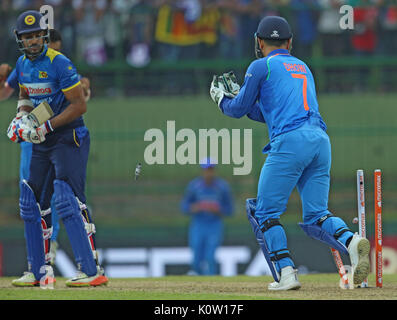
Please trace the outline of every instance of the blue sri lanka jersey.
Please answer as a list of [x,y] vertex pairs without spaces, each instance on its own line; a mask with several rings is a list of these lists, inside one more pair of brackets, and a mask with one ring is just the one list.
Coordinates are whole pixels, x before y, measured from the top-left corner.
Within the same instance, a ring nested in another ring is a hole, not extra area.
[[17,69],[13,69],[11,73],[9,75],[6,81],[9,87],[13,88],[15,90],[19,88],[18,83],[17,75],[16,70]]
[[[59,52],[46,46],[39,57],[32,61],[28,59],[25,55],[21,56],[18,60],[15,68],[19,85],[21,88],[25,89],[35,108],[43,101],[47,101],[51,107],[55,116],[63,112],[70,103],[66,98],[64,93],[74,88],[80,84],[80,77],[77,73],[76,69],[72,62],[65,56]],[[64,126],[55,130],[58,131],[68,128],[76,128],[84,125],[83,118],[79,118]]]
[[[295,129],[301,126],[311,117],[318,118],[322,129],[326,131],[326,126],[320,115],[313,75],[307,65],[302,61],[290,55],[288,50],[284,49],[279,49],[272,51],[267,57],[253,61],[247,70],[244,82],[238,95],[232,99],[225,97],[221,102],[220,107],[223,113],[232,117],[239,118],[245,115],[254,120],[267,123],[270,142],[275,137],[281,134]],[[263,151],[266,152],[271,148],[268,144]]]

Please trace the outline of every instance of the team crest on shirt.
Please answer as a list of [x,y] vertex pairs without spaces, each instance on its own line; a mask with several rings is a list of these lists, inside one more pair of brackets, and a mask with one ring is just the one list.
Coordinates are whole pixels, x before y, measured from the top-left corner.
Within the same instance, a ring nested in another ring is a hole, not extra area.
[[48,77],[48,76],[47,72],[43,71],[39,71],[39,79],[47,79]]

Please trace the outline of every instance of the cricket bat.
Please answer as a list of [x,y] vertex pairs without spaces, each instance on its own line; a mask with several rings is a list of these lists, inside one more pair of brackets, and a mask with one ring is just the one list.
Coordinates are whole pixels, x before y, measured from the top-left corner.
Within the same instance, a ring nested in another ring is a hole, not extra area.
[[45,101],[41,103],[35,108],[30,112],[29,116],[31,116],[39,125],[40,126],[48,120],[54,115],[54,113],[49,104]]

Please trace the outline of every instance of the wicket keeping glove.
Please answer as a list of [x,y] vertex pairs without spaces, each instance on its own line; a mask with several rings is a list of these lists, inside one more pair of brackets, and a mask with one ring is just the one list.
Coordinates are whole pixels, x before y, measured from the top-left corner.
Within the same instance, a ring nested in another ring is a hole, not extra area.
[[227,92],[224,86],[222,81],[218,81],[220,77],[214,75],[211,84],[210,91],[210,95],[213,101],[220,107],[220,104],[224,96],[230,97],[233,98],[233,97],[234,96]]
[[229,97],[233,98],[238,94],[240,90],[240,86],[237,82],[237,79],[233,71],[229,71],[231,72],[225,73],[219,77],[219,81],[222,82],[223,86],[225,89],[226,93],[225,95]]
[[211,85],[210,92],[211,97],[214,102],[219,106],[224,96],[229,98],[233,98],[239,93],[240,87],[237,82],[237,80],[232,70],[231,72],[225,73],[223,75],[219,76],[214,75]]

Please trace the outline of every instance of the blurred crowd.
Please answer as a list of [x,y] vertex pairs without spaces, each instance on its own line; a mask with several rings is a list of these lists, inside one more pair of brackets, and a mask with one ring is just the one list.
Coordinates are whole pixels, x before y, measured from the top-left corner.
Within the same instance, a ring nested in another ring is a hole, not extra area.
[[[397,51],[397,1],[388,0],[83,0],[0,0],[0,16],[2,23],[0,34],[1,43],[6,45],[0,46],[0,61],[13,62],[19,54],[15,42],[13,33],[16,17],[23,11],[29,9],[37,9],[45,3],[53,6],[55,13],[55,28],[61,32],[63,39],[63,52],[77,62],[83,62],[93,65],[100,65],[112,60],[125,60],[130,64],[136,66],[144,66],[153,59],[160,59],[164,61],[178,61],[182,59],[216,58],[229,59],[253,58],[253,36],[259,21],[264,15],[281,15],[288,19],[293,29],[294,36],[293,49],[294,55],[301,58],[309,58],[314,55],[321,56],[360,55],[394,55]],[[341,30],[339,23],[342,16],[339,12],[340,7],[345,4],[354,6],[354,30]]]

